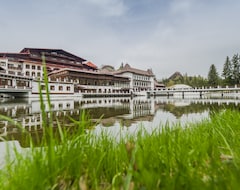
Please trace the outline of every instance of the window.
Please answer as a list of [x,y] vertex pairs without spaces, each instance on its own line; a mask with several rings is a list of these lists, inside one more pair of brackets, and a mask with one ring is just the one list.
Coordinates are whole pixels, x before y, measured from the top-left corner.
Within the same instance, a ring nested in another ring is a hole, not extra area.
[[32,77],[35,77],[35,72],[32,72]]
[[30,69],[30,65],[26,64],[25,68],[26,66],[26,69]]
[[30,76],[30,72],[28,71],[26,71],[26,76]]
[[0,66],[1,65],[2,66],[6,66],[6,63],[2,61],[1,62]]
[[45,90],[45,85],[41,85],[41,90]]
[[8,68],[13,68],[14,66],[14,64],[8,64]]
[[53,86],[50,86],[50,90],[54,91],[55,90],[55,86],[51,85]]
[[41,70],[41,66],[37,66],[37,70]]
[[63,91],[63,86],[59,86],[59,91]]
[[38,71],[37,76],[40,77],[41,75],[40,71],[39,73]]
[[36,68],[35,65],[32,65],[32,69],[36,70],[34,69]]
[[70,86],[67,86],[66,90],[67,88],[67,91],[69,91],[71,90]]

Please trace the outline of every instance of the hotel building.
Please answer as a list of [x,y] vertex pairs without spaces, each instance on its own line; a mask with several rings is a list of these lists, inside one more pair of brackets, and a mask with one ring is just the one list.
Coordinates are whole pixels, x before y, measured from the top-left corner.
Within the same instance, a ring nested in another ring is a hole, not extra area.
[[29,97],[40,92],[39,91],[38,84],[40,80],[43,95],[47,91],[42,80],[43,78],[43,64],[45,61],[49,80],[50,94],[62,95],[91,96],[120,96],[141,95],[145,95],[146,91],[153,90],[155,87],[154,75],[150,69],[146,71],[133,68],[128,64],[117,70],[110,66],[100,69],[94,64],[82,58],[63,50],[59,49],[25,48],[18,53],[0,53],[0,93],[10,93],[9,89],[13,92],[17,90],[21,93],[21,88],[24,96]]

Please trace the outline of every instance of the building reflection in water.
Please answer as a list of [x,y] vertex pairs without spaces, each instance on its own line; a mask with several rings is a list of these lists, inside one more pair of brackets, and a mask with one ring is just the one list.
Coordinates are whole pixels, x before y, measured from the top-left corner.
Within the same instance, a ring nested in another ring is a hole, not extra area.
[[[123,127],[128,127],[135,126],[143,122],[148,122],[154,125],[158,125],[165,119],[164,113],[174,116],[173,118],[178,119],[189,114],[199,114],[219,110],[217,109],[230,107],[233,108],[238,108],[239,100],[229,99],[221,100],[223,99],[178,99],[156,98],[150,98],[140,97],[131,99],[131,98],[126,97],[124,98],[94,98],[88,99],[86,98],[78,100],[71,100],[57,101],[55,100],[51,102],[51,108],[53,115],[63,126],[68,127],[71,123],[69,116],[77,121],[82,110],[86,110],[94,122],[101,118],[100,125],[104,127],[112,127],[121,125]],[[40,101],[32,101],[29,99],[23,99],[21,100],[11,100],[0,103],[0,114],[11,118],[16,122],[20,123],[22,127],[33,134],[37,133],[38,135],[42,133],[42,116],[40,108]],[[22,134],[20,129],[8,121],[1,120],[0,123],[0,136],[13,140],[21,140],[24,134]],[[47,111],[50,109],[46,107]]]

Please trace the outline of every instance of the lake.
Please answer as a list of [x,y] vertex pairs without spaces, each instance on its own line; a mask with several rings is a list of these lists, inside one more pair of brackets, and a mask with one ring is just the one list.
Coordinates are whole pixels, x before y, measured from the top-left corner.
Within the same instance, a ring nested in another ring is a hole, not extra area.
[[[227,108],[234,109],[239,109],[240,103],[239,99],[186,99],[177,98],[155,97],[148,98],[144,97],[138,97],[134,98],[127,97],[123,98],[83,98],[76,101],[71,99],[55,100],[51,102],[51,109],[55,118],[64,126],[67,127],[71,125],[71,118],[78,121],[80,113],[84,110],[89,114],[93,121],[99,121],[93,131],[97,134],[104,130],[114,135],[124,134],[134,133],[143,126],[149,132],[160,127],[167,122],[168,122],[171,127],[174,123],[180,123],[184,125],[191,122],[196,122],[208,117],[213,113]],[[0,105],[0,114],[11,118],[15,121],[20,123],[23,127],[34,135],[36,131],[41,135],[42,127],[42,116],[39,101],[28,99],[11,99],[9,100],[1,100]],[[30,146],[23,141],[24,137],[20,131],[21,130],[8,121],[1,120],[0,123],[0,137],[18,144],[18,147],[24,148]],[[5,147],[1,141],[0,143],[0,152],[3,156],[3,150]]]
[[[84,110],[89,113],[91,118],[95,121],[101,119],[95,130],[98,131],[103,129],[117,133],[119,129],[127,129],[128,132],[132,132],[136,130],[141,126],[145,126],[146,130],[150,130],[168,122],[171,124],[179,122],[184,125],[185,123],[198,121],[204,118],[208,118],[210,114],[225,108],[238,109],[240,104],[240,100],[236,99],[183,99],[179,98],[153,97],[149,98],[143,97],[130,98],[129,96],[124,98],[82,98],[77,101],[72,99],[58,100],[51,101],[51,109],[55,118],[66,127],[71,124],[70,117],[78,121],[80,113]],[[0,103],[0,114],[11,118],[15,121],[20,123],[27,131],[42,131],[42,116],[39,101],[28,99],[13,99],[11,100],[5,100]],[[15,126],[7,121],[0,121],[0,135],[3,137],[7,137],[16,138],[12,140],[18,140],[19,129]],[[46,101],[44,105],[48,105]]]

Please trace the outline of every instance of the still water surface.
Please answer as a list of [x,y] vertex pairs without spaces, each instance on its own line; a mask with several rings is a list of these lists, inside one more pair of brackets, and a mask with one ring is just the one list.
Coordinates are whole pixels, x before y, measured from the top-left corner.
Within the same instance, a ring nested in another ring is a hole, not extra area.
[[[240,100],[236,99],[170,99],[163,97],[149,98],[140,97],[136,98],[97,98],[73,100],[73,99],[57,100],[51,101],[51,108],[55,117],[59,120],[62,125],[67,127],[71,124],[69,116],[70,117],[78,120],[80,113],[85,109],[93,120],[97,120],[101,118],[100,122],[93,131],[99,134],[103,129],[114,135],[118,135],[121,129],[121,134],[127,134],[136,132],[139,128],[144,127],[148,132],[160,127],[167,122],[171,125],[175,123],[180,123],[183,125],[190,122],[196,122],[209,117],[214,112],[216,112],[226,108],[235,109],[239,109],[240,105]],[[6,116],[10,117],[15,121],[20,123],[26,129],[32,132],[37,131],[41,133],[42,127],[42,116],[39,101],[28,99],[15,99],[13,100],[0,100],[0,114]],[[19,129],[15,126],[7,121],[0,120],[0,137],[19,143],[19,146],[24,148],[28,146],[21,141],[22,137]],[[0,154],[4,155],[3,151],[5,147],[1,141],[0,143]]]
[[[140,126],[144,126],[147,130],[151,130],[154,128],[159,127],[167,122],[171,124],[180,122],[183,125],[190,122],[195,122],[209,117],[212,113],[226,108],[237,109],[240,107],[240,100],[236,99],[170,99],[162,97],[151,98],[139,97],[137,98],[97,98],[73,100],[73,99],[57,100],[51,101],[51,109],[53,112],[54,118],[57,118],[63,126],[67,126],[71,124],[70,117],[78,120],[80,113],[84,110],[89,113],[91,118],[95,120],[101,119],[95,130],[105,130],[118,131],[119,128],[123,129],[127,129],[128,132],[134,131]],[[0,114],[11,118],[22,125],[26,129],[30,131],[41,131],[42,127],[42,116],[39,101],[28,99],[16,99],[12,100],[0,101]],[[0,120],[0,136],[5,137],[11,136],[16,138],[20,130],[15,126],[7,121]]]

